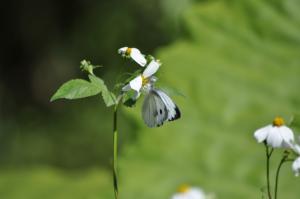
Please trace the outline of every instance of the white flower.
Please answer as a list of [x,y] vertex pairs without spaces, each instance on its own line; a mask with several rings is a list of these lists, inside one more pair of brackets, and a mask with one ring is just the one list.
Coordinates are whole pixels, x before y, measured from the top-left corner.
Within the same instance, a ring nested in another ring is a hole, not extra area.
[[[142,74],[139,75],[132,80],[126,85],[122,88],[122,91],[125,92],[131,90],[131,89],[135,91],[135,96],[132,98],[136,100],[140,95],[141,91],[142,88],[147,86],[150,82],[152,78],[151,77],[156,73],[159,68],[161,64],[158,61],[152,60],[145,69]],[[154,77],[153,79],[155,79]]]
[[298,154],[298,158],[295,159],[292,164],[292,170],[294,171],[295,175],[295,176],[299,176],[300,168],[300,146],[297,144],[293,144],[292,148],[295,153]]
[[292,148],[292,145],[294,141],[294,134],[292,130],[284,125],[284,120],[280,117],[276,117],[274,120],[272,125],[268,125],[255,131],[254,136],[256,140],[260,143],[265,141],[266,142],[268,146],[270,146],[274,148]]
[[123,47],[118,50],[118,53],[127,58],[131,58],[132,59],[140,65],[144,67],[146,65],[147,61],[145,58],[145,56],[136,48]]
[[292,168],[295,174],[295,176],[299,176],[300,168],[300,157],[299,157],[295,159],[292,164]]
[[206,195],[205,194],[201,189],[194,187],[190,187],[186,185],[183,185],[179,187],[178,192],[171,197],[171,199],[206,199]]

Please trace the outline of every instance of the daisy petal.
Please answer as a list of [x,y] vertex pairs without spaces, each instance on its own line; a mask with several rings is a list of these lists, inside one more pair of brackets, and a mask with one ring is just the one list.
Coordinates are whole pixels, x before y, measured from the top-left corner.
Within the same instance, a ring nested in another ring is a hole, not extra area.
[[294,141],[294,132],[293,134],[292,130],[285,126],[281,126],[280,128],[279,126],[279,131],[283,139],[283,147],[293,148],[292,147],[292,145]]
[[138,49],[134,48],[132,48],[131,51],[130,55],[132,59],[138,63],[139,65],[144,66],[146,65],[147,61],[144,56]]
[[133,100],[137,100],[139,97],[141,93],[142,92],[135,92],[134,96],[132,98]]
[[267,137],[267,144],[272,147],[274,148],[278,148],[282,146],[283,139],[280,133],[279,128],[275,127],[272,127],[269,132],[268,136]]
[[138,92],[140,92],[140,90],[142,86],[142,76],[140,75],[138,76],[129,82],[130,88]]
[[129,91],[131,88],[130,84],[125,85],[123,88],[122,86],[122,91],[125,92]]
[[269,130],[273,127],[271,125],[267,125],[269,126],[266,126],[255,131],[254,136],[258,143],[264,142],[263,141],[267,138]]
[[147,78],[151,76],[156,73],[160,66],[160,65],[157,61],[153,60],[148,64],[148,65],[144,71],[143,72],[143,76]]
[[188,198],[191,199],[205,199],[206,197],[204,193],[201,189],[196,188],[192,188],[188,193]]

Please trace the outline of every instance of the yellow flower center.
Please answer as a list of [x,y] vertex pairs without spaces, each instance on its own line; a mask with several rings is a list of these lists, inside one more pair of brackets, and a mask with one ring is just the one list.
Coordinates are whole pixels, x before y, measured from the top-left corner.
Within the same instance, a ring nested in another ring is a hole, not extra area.
[[180,186],[179,187],[177,191],[180,193],[185,193],[189,191],[190,189],[190,187],[186,184],[184,184]]
[[149,78],[147,78],[142,75],[142,86],[144,86],[149,83]]
[[125,54],[128,56],[130,56],[132,49],[133,48],[127,48]]
[[279,127],[283,125],[284,125],[284,121],[283,118],[279,117],[276,117],[273,121],[273,126],[275,126]]

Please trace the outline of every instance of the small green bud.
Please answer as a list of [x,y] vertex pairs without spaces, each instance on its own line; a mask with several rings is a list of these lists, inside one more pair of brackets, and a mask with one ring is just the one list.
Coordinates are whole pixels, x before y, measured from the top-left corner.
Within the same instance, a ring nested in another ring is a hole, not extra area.
[[84,60],[83,60],[80,62],[81,66],[80,64],[80,69],[83,71],[85,71],[92,75],[94,75],[93,70],[96,68],[102,67],[103,66],[95,65],[97,66],[92,65],[90,61]]

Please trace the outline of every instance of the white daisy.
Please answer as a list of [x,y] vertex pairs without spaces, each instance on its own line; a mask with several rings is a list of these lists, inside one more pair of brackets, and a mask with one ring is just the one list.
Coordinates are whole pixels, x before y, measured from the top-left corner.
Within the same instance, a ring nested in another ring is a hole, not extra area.
[[140,51],[140,50],[136,48],[123,47],[119,49],[118,52],[120,54],[124,57],[133,59],[136,62],[140,65],[144,67],[146,65],[147,61],[145,57]]
[[254,136],[256,140],[260,143],[265,141],[266,142],[268,146],[270,146],[274,148],[291,148],[294,141],[294,134],[292,130],[284,125],[284,120],[280,117],[276,117],[274,120],[272,125],[268,125],[255,131]]
[[187,185],[183,185],[179,187],[177,193],[172,196],[171,199],[206,199],[206,195],[205,194],[201,189],[194,187],[190,187]]
[[131,89],[135,91],[135,96],[132,98],[135,100],[140,96],[141,90],[142,88],[147,87],[148,83],[150,83],[151,80],[155,81],[156,79],[152,76],[156,73],[160,66],[161,65],[159,61],[152,60],[145,69],[142,74],[139,75],[132,80],[126,85],[122,88],[122,91],[125,92],[131,90]]

